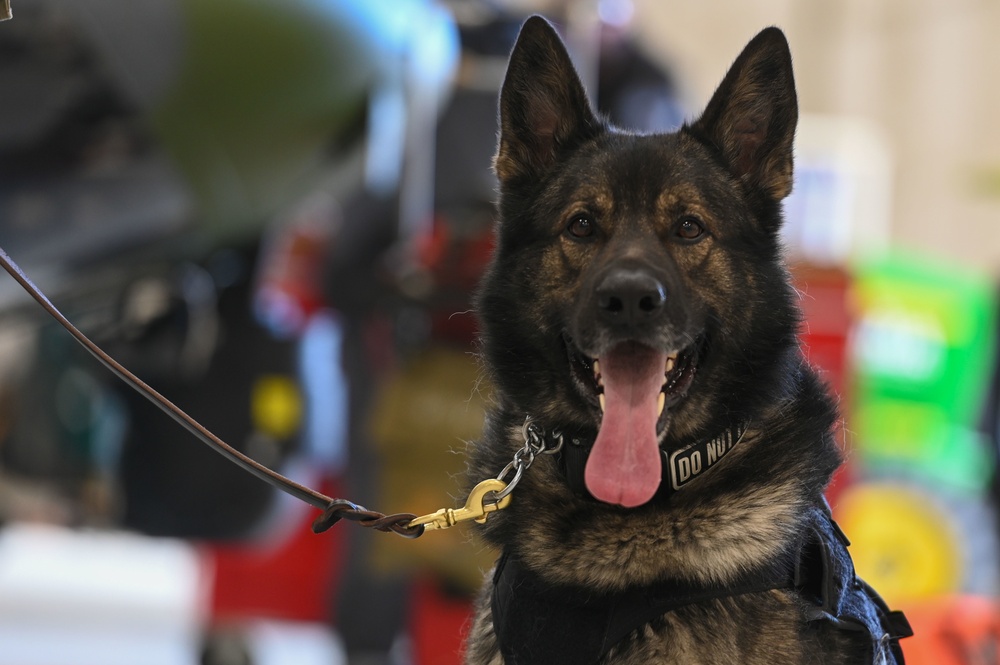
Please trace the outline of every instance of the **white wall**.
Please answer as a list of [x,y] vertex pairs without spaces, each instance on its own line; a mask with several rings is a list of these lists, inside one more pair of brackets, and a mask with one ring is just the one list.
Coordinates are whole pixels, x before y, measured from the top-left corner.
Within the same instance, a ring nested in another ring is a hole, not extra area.
[[635,0],[635,28],[649,48],[676,65],[693,109],[701,108],[743,45],[762,27],[775,24],[784,29],[792,47],[801,110],[805,113],[854,115],[870,121],[883,130],[892,153],[894,167],[889,232],[893,244],[939,254],[1000,276],[1000,4],[992,0],[838,0],[830,3],[813,0]]

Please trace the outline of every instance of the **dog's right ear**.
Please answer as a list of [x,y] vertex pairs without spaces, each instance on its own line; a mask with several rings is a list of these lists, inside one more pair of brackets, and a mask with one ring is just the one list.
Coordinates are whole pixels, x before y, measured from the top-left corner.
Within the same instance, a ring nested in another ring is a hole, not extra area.
[[739,55],[710,101],[701,117],[689,129],[718,148],[734,174],[749,187],[763,192],[779,201],[791,192],[793,177],[793,143],[798,114],[791,58],[786,38],[779,29],[772,27],[761,31]]
[[598,132],[599,124],[587,99],[584,89],[565,47],[553,27],[543,18],[534,15],[523,25],[511,55],[500,98],[500,134],[498,150],[494,164],[501,185],[507,185],[519,180],[540,178],[556,160],[562,151],[569,149]]

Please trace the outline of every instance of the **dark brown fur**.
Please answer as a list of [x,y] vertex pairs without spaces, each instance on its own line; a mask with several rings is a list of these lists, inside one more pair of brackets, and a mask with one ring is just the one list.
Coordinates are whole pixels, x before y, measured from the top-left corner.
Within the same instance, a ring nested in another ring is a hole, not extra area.
[[[543,427],[592,440],[602,419],[595,398],[572,379],[574,351],[593,357],[622,336],[593,318],[592,294],[601,273],[623,261],[649,268],[667,287],[666,313],[660,322],[629,334],[646,345],[674,348],[707,339],[694,381],[659,423],[659,444],[668,452],[742,422],[751,423],[742,443],[718,466],[667,500],[661,496],[630,510],[572,492],[552,456],[540,456],[517,487],[510,507],[488,519],[483,535],[494,545],[515,552],[529,568],[551,582],[611,591],[669,578],[725,583],[743,571],[781,554],[799,534],[806,508],[818,501],[840,459],[832,434],[837,415],[825,388],[802,359],[795,339],[800,317],[779,249],[780,201],[791,190],[793,138],[797,114],[790,58],[784,37],[776,28],[761,32],[738,58],[699,120],[672,135],[642,136],[614,129],[593,114],[561,42],[546,21],[535,17],[526,23],[512,56],[501,97],[501,133],[495,165],[501,188],[498,248],[477,300],[483,327],[483,358],[497,392],[484,435],[471,449],[470,480],[494,477],[523,444],[521,426],[527,414]],[[609,653],[607,663],[860,663],[868,646],[863,641],[805,621],[806,602],[788,591],[770,591],[699,603],[676,610],[639,629]],[[487,584],[468,642],[467,664],[502,663],[493,632]],[[677,240],[678,220],[700,219],[708,233],[696,243]],[[597,224],[599,235],[581,240],[566,231],[581,210]]]

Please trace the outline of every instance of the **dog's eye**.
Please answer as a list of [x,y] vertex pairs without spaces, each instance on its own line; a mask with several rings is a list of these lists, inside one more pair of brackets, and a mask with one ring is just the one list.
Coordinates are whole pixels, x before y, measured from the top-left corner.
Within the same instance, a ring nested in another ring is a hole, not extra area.
[[704,235],[705,229],[704,225],[697,219],[693,217],[683,217],[677,225],[675,233],[678,237],[686,241],[693,241],[698,239]]
[[587,238],[593,235],[596,226],[593,220],[588,214],[582,213],[578,213],[573,215],[567,227],[567,232],[575,238]]

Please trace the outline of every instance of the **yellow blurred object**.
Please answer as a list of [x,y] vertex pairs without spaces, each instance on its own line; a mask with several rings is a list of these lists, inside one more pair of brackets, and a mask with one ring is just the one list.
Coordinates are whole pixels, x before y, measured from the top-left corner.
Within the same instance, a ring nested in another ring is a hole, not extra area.
[[259,378],[253,385],[251,396],[251,415],[253,426],[258,430],[277,439],[287,439],[298,431],[301,424],[303,411],[301,394],[295,382],[287,376],[267,375]]
[[835,517],[852,543],[850,550],[859,576],[876,588],[891,606],[957,592],[961,581],[960,567],[961,555],[956,544],[958,536],[951,527],[947,516],[926,495],[905,487],[889,484],[860,484],[844,490],[835,508]]
[[[411,512],[417,514],[432,513],[443,506],[460,505],[467,490],[463,492],[462,479],[465,468],[465,442],[481,435],[484,419],[484,398],[479,366],[467,349],[442,347],[428,348],[410,358],[385,385],[378,397],[370,419],[372,437],[379,449],[382,465],[380,510]],[[429,534],[417,540],[382,538],[376,540],[374,565],[384,570],[419,572],[431,572],[470,592],[480,586],[484,571],[489,569],[496,557],[482,546],[469,547],[474,529],[467,526]]]
[[12,12],[9,0],[0,0],[0,21],[7,20],[12,18]]

